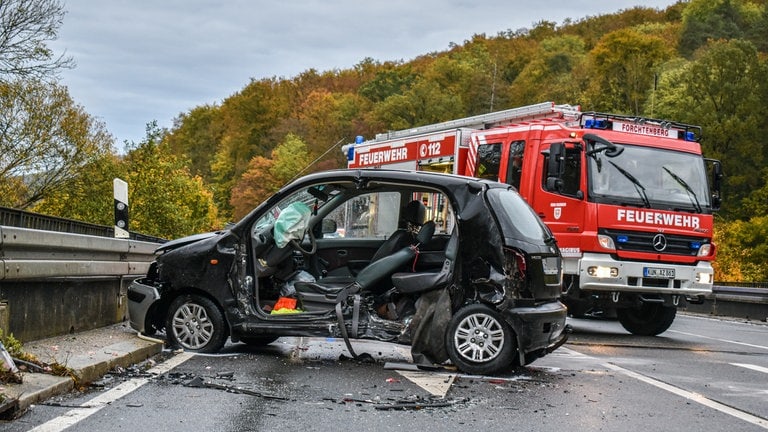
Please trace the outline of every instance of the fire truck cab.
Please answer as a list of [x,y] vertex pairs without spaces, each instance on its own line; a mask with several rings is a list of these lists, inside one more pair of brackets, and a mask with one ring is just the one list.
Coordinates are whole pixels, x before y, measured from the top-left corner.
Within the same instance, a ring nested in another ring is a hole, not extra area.
[[447,172],[501,181],[513,185],[554,233],[563,258],[564,281],[562,299],[572,316],[578,317],[592,314],[615,315],[626,330],[637,335],[657,335],[667,330],[674,320],[677,308],[689,302],[701,302],[712,290],[715,247],[712,242],[713,212],[719,208],[722,172],[720,162],[703,158],[699,141],[701,127],[668,121],[594,112],[583,112],[577,107],[544,103],[400,131],[377,135],[376,139],[345,146],[350,167],[372,167],[403,168]]

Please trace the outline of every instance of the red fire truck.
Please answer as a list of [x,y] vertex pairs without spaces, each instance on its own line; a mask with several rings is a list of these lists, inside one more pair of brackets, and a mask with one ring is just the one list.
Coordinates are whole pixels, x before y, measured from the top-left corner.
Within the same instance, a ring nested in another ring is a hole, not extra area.
[[[715,246],[712,242],[713,214],[720,206],[721,162],[703,158],[699,142],[701,127],[671,121],[595,112],[582,112],[578,107],[548,102],[436,124],[379,134],[372,140],[357,139],[355,143],[344,146],[349,168],[380,167],[435,171],[499,180],[514,186],[554,233],[564,259],[563,300],[573,317],[601,314],[614,315],[626,330],[636,335],[657,335],[667,330],[674,320],[678,306],[701,302],[712,290]],[[432,218],[446,221],[443,207],[424,196]]]

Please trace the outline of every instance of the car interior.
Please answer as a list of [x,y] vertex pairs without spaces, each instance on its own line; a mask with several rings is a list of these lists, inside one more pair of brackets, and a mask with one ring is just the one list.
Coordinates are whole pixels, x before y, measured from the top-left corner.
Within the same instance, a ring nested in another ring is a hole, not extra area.
[[438,190],[416,189],[409,185],[383,184],[360,189],[350,182],[316,185],[294,193],[276,205],[254,223],[251,237],[252,269],[254,276],[254,301],[260,312],[270,316],[304,314],[311,315],[324,314],[333,309],[339,298],[352,288],[365,294],[380,295],[394,288],[414,293],[423,288],[444,283],[449,272],[446,263],[454,261],[458,242],[453,214],[446,196]]

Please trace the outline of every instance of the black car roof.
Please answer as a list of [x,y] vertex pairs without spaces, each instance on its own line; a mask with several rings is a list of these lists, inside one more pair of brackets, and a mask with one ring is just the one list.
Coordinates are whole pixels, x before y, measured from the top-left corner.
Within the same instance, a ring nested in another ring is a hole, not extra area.
[[330,179],[348,180],[356,178],[365,179],[400,180],[405,180],[416,185],[432,186],[453,187],[470,184],[476,185],[475,187],[482,188],[481,184],[488,188],[497,187],[509,188],[510,186],[499,182],[460,175],[439,173],[424,171],[386,169],[340,169],[319,172],[307,175],[297,180],[303,183],[307,181],[326,181]]

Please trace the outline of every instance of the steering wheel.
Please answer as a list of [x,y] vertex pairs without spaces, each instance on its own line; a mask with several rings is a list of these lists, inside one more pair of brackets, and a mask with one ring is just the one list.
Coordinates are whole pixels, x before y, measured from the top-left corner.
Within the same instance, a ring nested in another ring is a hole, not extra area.
[[305,233],[301,240],[308,234],[311,246],[310,250],[307,250],[302,247],[300,242],[294,239],[290,241],[290,245],[291,244],[293,248],[306,255],[311,255],[315,253],[317,249],[316,239],[312,230],[308,229],[309,230],[305,230]]

